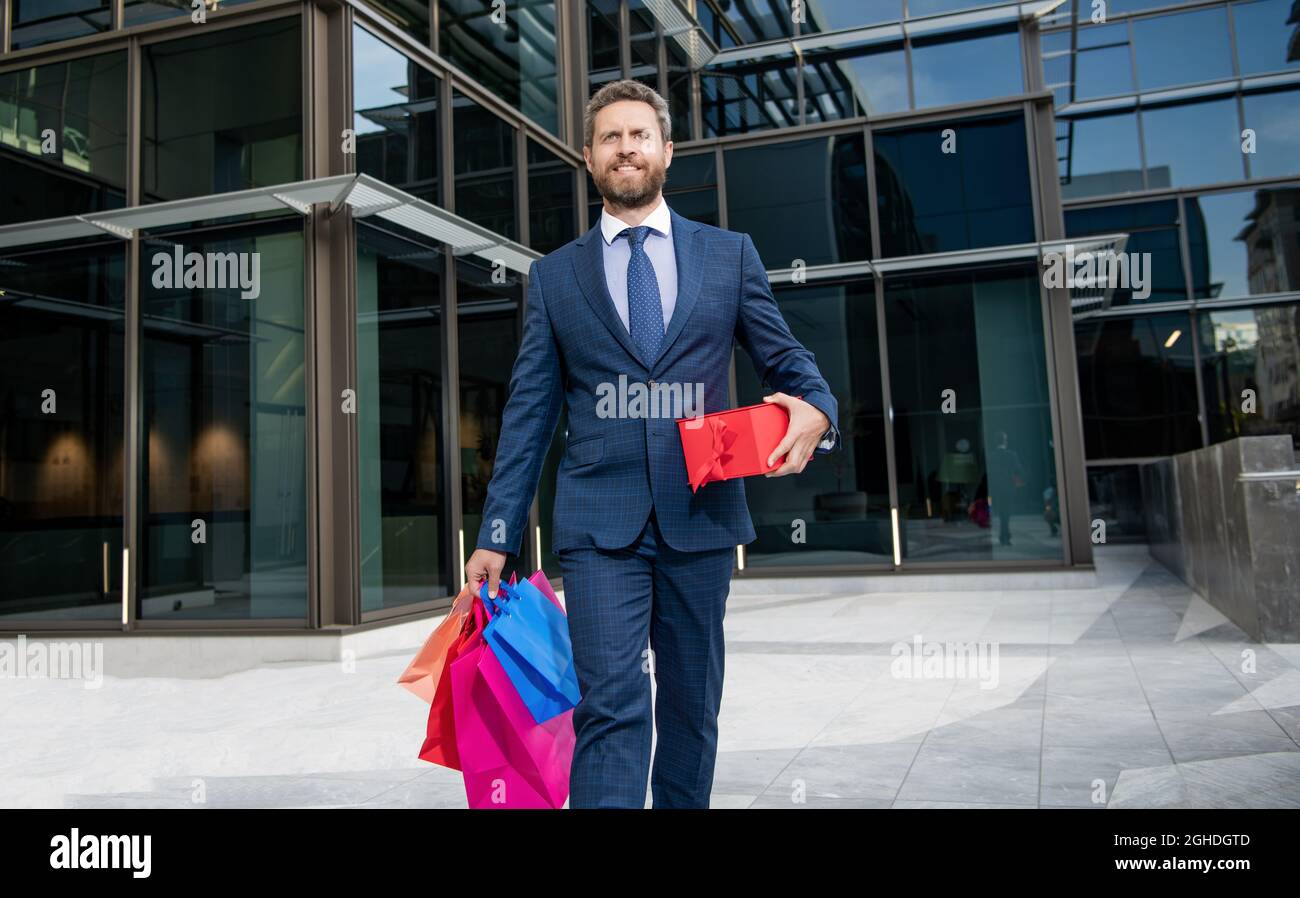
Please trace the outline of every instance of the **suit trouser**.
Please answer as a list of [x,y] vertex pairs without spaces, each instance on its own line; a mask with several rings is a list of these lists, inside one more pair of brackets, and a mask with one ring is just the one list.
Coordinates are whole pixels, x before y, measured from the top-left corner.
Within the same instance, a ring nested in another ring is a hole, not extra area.
[[[648,775],[654,807],[708,807],[713,780],[724,669],[723,619],[733,566],[734,548],[682,553],[665,544],[653,509],[641,534],[630,546],[615,550],[587,548],[561,550],[557,555],[562,569],[567,616],[581,698],[573,714],[576,741],[570,777],[570,807],[644,807]],[[658,728],[651,773],[652,726]],[[652,719],[650,673],[656,678]]]

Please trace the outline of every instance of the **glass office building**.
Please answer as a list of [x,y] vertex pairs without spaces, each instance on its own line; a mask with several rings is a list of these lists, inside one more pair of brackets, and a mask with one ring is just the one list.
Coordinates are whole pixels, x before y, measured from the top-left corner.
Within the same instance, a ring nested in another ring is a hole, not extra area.
[[[202,14],[149,0],[2,0],[0,43],[0,630],[297,631],[395,620],[445,606],[476,539],[521,332],[529,264],[592,226],[601,204],[581,159],[583,102],[603,82],[633,76],[659,89],[671,106],[675,155],[664,192],[681,215],[752,235],[788,324],[817,360],[839,401],[842,447],[795,477],[745,482],[758,539],[737,552],[737,576],[1066,569],[1091,565],[1091,521],[1138,534],[1132,479],[1137,462],[1245,433],[1299,433],[1300,186],[1298,22],[1288,0],[1172,4],[1115,0],[1104,24],[1072,0],[991,4],[956,0],[822,0],[791,11],[767,0],[435,0],[220,0]],[[1152,288],[1086,295],[1044,283],[1043,256],[1069,242],[1151,253]],[[558,570],[548,548],[555,472],[566,441],[560,421],[516,568]],[[734,405],[756,403],[767,390],[742,350],[734,357]]]

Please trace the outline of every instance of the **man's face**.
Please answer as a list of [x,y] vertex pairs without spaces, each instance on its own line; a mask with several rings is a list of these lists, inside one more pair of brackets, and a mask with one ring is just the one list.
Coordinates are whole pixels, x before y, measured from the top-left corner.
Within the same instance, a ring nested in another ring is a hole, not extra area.
[[613,205],[625,208],[640,208],[656,200],[666,179],[666,172],[672,157],[672,141],[664,143],[654,109],[647,103],[633,100],[619,100],[602,109],[596,114],[591,147],[584,147],[584,156],[596,187],[602,196]]

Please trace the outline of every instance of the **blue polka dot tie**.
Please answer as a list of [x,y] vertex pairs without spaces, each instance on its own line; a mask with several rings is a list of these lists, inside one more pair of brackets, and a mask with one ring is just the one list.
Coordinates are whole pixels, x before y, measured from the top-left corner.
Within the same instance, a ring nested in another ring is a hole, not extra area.
[[643,225],[624,229],[616,236],[627,237],[630,247],[630,255],[627,273],[627,286],[629,330],[634,343],[640,351],[646,364],[651,364],[655,358],[664,334],[663,310],[659,287],[653,266],[642,245],[652,228]]

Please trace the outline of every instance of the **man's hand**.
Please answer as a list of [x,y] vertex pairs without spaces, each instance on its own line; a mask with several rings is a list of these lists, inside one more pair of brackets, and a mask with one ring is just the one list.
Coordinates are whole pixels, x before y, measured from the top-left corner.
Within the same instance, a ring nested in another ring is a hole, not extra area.
[[766,461],[769,466],[773,464],[785,454],[787,460],[778,468],[765,474],[767,478],[802,472],[806,466],[823,435],[831,425],[828,415],[804,400],[778,392],[762,398],[764,402],[779,404],[787,410],[789,417],[787,433]]
[[465,567],[465,575],[468,586],[477,596],[485,579],[488,583],[488,594],[490,598],[496,598],[501,574],[508,557],[505,553],[479,548],[472,554]]

